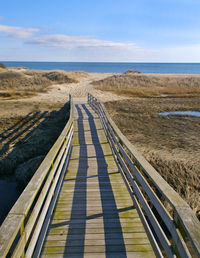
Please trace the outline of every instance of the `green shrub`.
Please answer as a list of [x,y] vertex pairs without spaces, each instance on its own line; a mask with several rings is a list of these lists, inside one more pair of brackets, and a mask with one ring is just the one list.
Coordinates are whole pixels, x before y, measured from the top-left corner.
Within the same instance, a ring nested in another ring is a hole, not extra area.
[[43,74],[43,78],[44,77],[50,80],[51,81],[59,83],[70,83],[77,82],[77,81],[73,79],[68,77],[67,75],[61,72],[56,72],[57,71],[53,72],[48,72]]

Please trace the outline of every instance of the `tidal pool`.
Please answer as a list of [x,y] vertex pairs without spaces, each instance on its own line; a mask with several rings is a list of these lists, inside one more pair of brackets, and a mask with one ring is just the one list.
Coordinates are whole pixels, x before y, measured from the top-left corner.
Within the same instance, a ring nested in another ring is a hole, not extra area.
[[198,111],[176,111],[172,112],[166,112],[158,113],[158,115],[187,115],[200,117],[200,112]]
[[20,192],[16,189],[17,183],[13,182],[9,182],[2,180],[0,180],[0,217],[0,225],[1,225],[8,213],[18,198],[20,194]]

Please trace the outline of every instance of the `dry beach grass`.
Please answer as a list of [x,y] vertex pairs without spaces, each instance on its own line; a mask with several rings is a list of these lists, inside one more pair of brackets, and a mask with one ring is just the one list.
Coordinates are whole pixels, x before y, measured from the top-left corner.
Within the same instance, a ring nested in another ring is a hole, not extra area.
[[195,75],[136,75],[125,75],[113,76],[95,83],[95,87],[102,90],[124,95],[128,99],[124,100],[105,103],[107,108],[113,119],[121,130],[136,147],[156,169],[167,182],[181,195],[200,217],[200,138],[199,134],[200,130],[200,122],[199,117],[195,117],[183,115],[167,116],[158,116],[157,113],[169,111],[186,110],[191,110],[200,111],[200,75]]
[[19,97],[29,97],[34,95],[38,92],[46,92],[49,86],[56,83],[58,84],[69,83],[77,83],[77,80],[69,76],[66,72],[58,71],[43,72],[41,71],[32,71],[25,69],[9,69],[3,68],[5,69],[0,69],[0,98],[13,99]]
[[[52,106],[47,103],[43,103],[30,105],[30,103],[25,102],[20,104],[15,101],[12,101],[12,106],[15,110],[15,114],[9,117],[5,116],[0,119],[0,177],[2,179],[10,179],[18,182],[21,190],[25,187],[41,162],[61,132],[69,117],[69,106],[67,105],[56,103]],[[0,110],[6,109],[11,107],[10,103],[4,103],[0,102]]]
[[129,74],[115,75],[107,78],[103,80],[98,81],[94,83],[95,87],[100,90],[105,91],[113,92],[119,95],[122,95],[130,97],[167,97],[165,96],[172,97],[200,97],[200,75],[159,75],[157,74],[153,75],[133,74]]

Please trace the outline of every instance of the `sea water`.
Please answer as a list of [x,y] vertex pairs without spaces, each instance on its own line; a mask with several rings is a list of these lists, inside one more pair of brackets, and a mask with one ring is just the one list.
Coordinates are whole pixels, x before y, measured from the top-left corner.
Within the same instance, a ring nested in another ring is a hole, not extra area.
[[200,63],[128,63],[106,62],[21,62],[3,61],[4,64],[9,67],[25,67],[30,69],[47,70],[55,70],[78,71],[92,72],[107,73],[123,73],[128,70],[137,70],[143,73],[172,73],[177,74],[175,73],[194,74],[200,74]]
[[0,180],[0,217],[0,225],[1,225],[3,221],[14,204],[18,198],[20,194],[20,193],[17,189],[17,183],[13,182],[8,182],[4,180]]
[[158,113],[158,115],[187,115],[200,117],[200,112],[198,111],[176,111],[172,112],[166,112]]

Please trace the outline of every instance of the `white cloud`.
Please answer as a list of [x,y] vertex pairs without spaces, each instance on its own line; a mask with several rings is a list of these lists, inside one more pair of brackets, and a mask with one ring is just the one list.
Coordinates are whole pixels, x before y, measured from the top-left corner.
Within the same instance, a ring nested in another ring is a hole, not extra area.
[[61,57],[67,60],[78,61],[76,60],[85,61],[114,61],[118,62],[122,61],[126,62],[127,61],[144,61],[146,58],[151,57],[154,51],[143,48],[132,42],[122,42],[103,40],[98,39],[90,37],[85,37],[71,36],[60,34],[55,34],[51,35],[47,35],[36,38],[32,38],[25,42],[31,45],[37,45],[53,47],[56,48],[54,52],[58,50],[63,53]]
[[68,49],[74,48],[78,48],[105,47],[120,47],[125,48],[123,47],[132,48],[139,48],[133,43],[126,43],[111,41],[101,40],[93,38],[87,37],[70,36],[62,34],[55,34],[51,35],[47,35],[36,38],[33,38],[27,41],[27,43],[32,44],[44,45],[49,46],[56,47],[60,47]]
[[5,33],[6,36],[16,38],[22,39],[31,37],[34,34],[39,31],[39,29],[33,28],[28,28],[16,27],[12,26],[0,25],[0,32],[1,32]]

